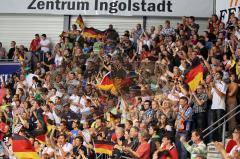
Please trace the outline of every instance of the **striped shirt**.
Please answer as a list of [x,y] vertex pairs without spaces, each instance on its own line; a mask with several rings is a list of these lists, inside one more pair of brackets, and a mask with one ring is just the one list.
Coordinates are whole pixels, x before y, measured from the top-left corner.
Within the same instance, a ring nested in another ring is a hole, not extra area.
[[191,146],[187,143],[184,144],[184,146],[186,149],[191,155],[191,159],[196,159],[194,158],[198,155],[202,155],[206,157],[207,152],[207,148],[203,141],[202,140],[199,144],[195,144],[195,143],[192,145]]

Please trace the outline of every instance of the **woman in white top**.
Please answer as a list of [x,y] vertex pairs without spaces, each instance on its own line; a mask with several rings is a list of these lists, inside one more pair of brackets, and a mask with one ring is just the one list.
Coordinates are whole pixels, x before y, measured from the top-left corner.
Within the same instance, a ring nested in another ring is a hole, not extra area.
[[56,53],[55,59],[54,60],[56,67],[58,67],[62,65],[63,60],[63,56],[61,50],[58,50]]

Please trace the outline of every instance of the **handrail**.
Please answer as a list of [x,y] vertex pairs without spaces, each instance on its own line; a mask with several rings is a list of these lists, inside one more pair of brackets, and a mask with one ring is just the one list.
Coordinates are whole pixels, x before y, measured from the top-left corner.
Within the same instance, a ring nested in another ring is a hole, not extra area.
[[229,112],[215,122],[207,128],[201,132],[204,132],[202,133],[206,132],[206,131],[214,126],[219,123],[219,121],[223,120],[225,118],[229,115],[234,111],[239,108],[240,108],[240,105],[237,106]]
[[[220,124],[212,130],[202,137],[204,138],[204,139],[208,136],[213,132],[216,130],[228,121],[240,113],[240,111],[237,112],[230,117],[226,120]],[[226,117],[226,116],[225,115],[225,117]]]

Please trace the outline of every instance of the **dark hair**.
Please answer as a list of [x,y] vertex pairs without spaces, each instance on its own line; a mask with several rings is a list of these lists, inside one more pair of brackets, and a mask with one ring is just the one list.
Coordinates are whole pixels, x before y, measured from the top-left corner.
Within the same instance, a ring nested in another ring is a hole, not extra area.
[[195,17],[194,16],[190,16],[189,18],[194,21],[195,21]]
[[164,138],[168,138],[166,139],[170,140],[171,144],[172,143],[174,142],[174,138],[172,134],[168,132],[164,134],[163,137]]
[[45,34],[40,35],[46,38],[46,34]]
[[148,45],[143,45],[142,48],[143,49],[146,51],[149,51],[149,49]]
[[158,131],[159,129],[157,125],[155,124],[151,124],[150,127],[152,127],[153,131],[159,132]]
[[185,100],[187,102],[188,102],[188,98],[186,96],[182,96],[181,98],[180,96],[180,99]]
[[240,133],[240,125],[238,125],[233,129],[239,131]]
[[200,136],[200,139],[202,139],[202,130],[200,129],[195,129],[191,131],[193,132],[191,133],[195,133],[197,135],[195,136]]
[[39,37],[39,34],[35,34],[35,36]]
[[127,120],[128,123],[132,126],[133,125],[133,121],[131,120]]
[[84,140],[82,136],[78,136],[74,139],[78,139],[83,143]]
[[223,72],[221,71],[216,72],[219,73],[222,78],[223,76]]
[[146,102],[150,104],[148,105],[151,106],[151,101],[149,100],[145,100],[144,103]]

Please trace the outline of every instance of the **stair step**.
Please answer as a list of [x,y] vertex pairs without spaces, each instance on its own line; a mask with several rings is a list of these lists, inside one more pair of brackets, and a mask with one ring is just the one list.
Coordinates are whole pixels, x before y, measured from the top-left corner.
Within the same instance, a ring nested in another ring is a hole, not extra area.
[[220,154],[216,149],[214,145],[214,143],[209,143],[207,146],[207,159],[221,159],[221,155]]

